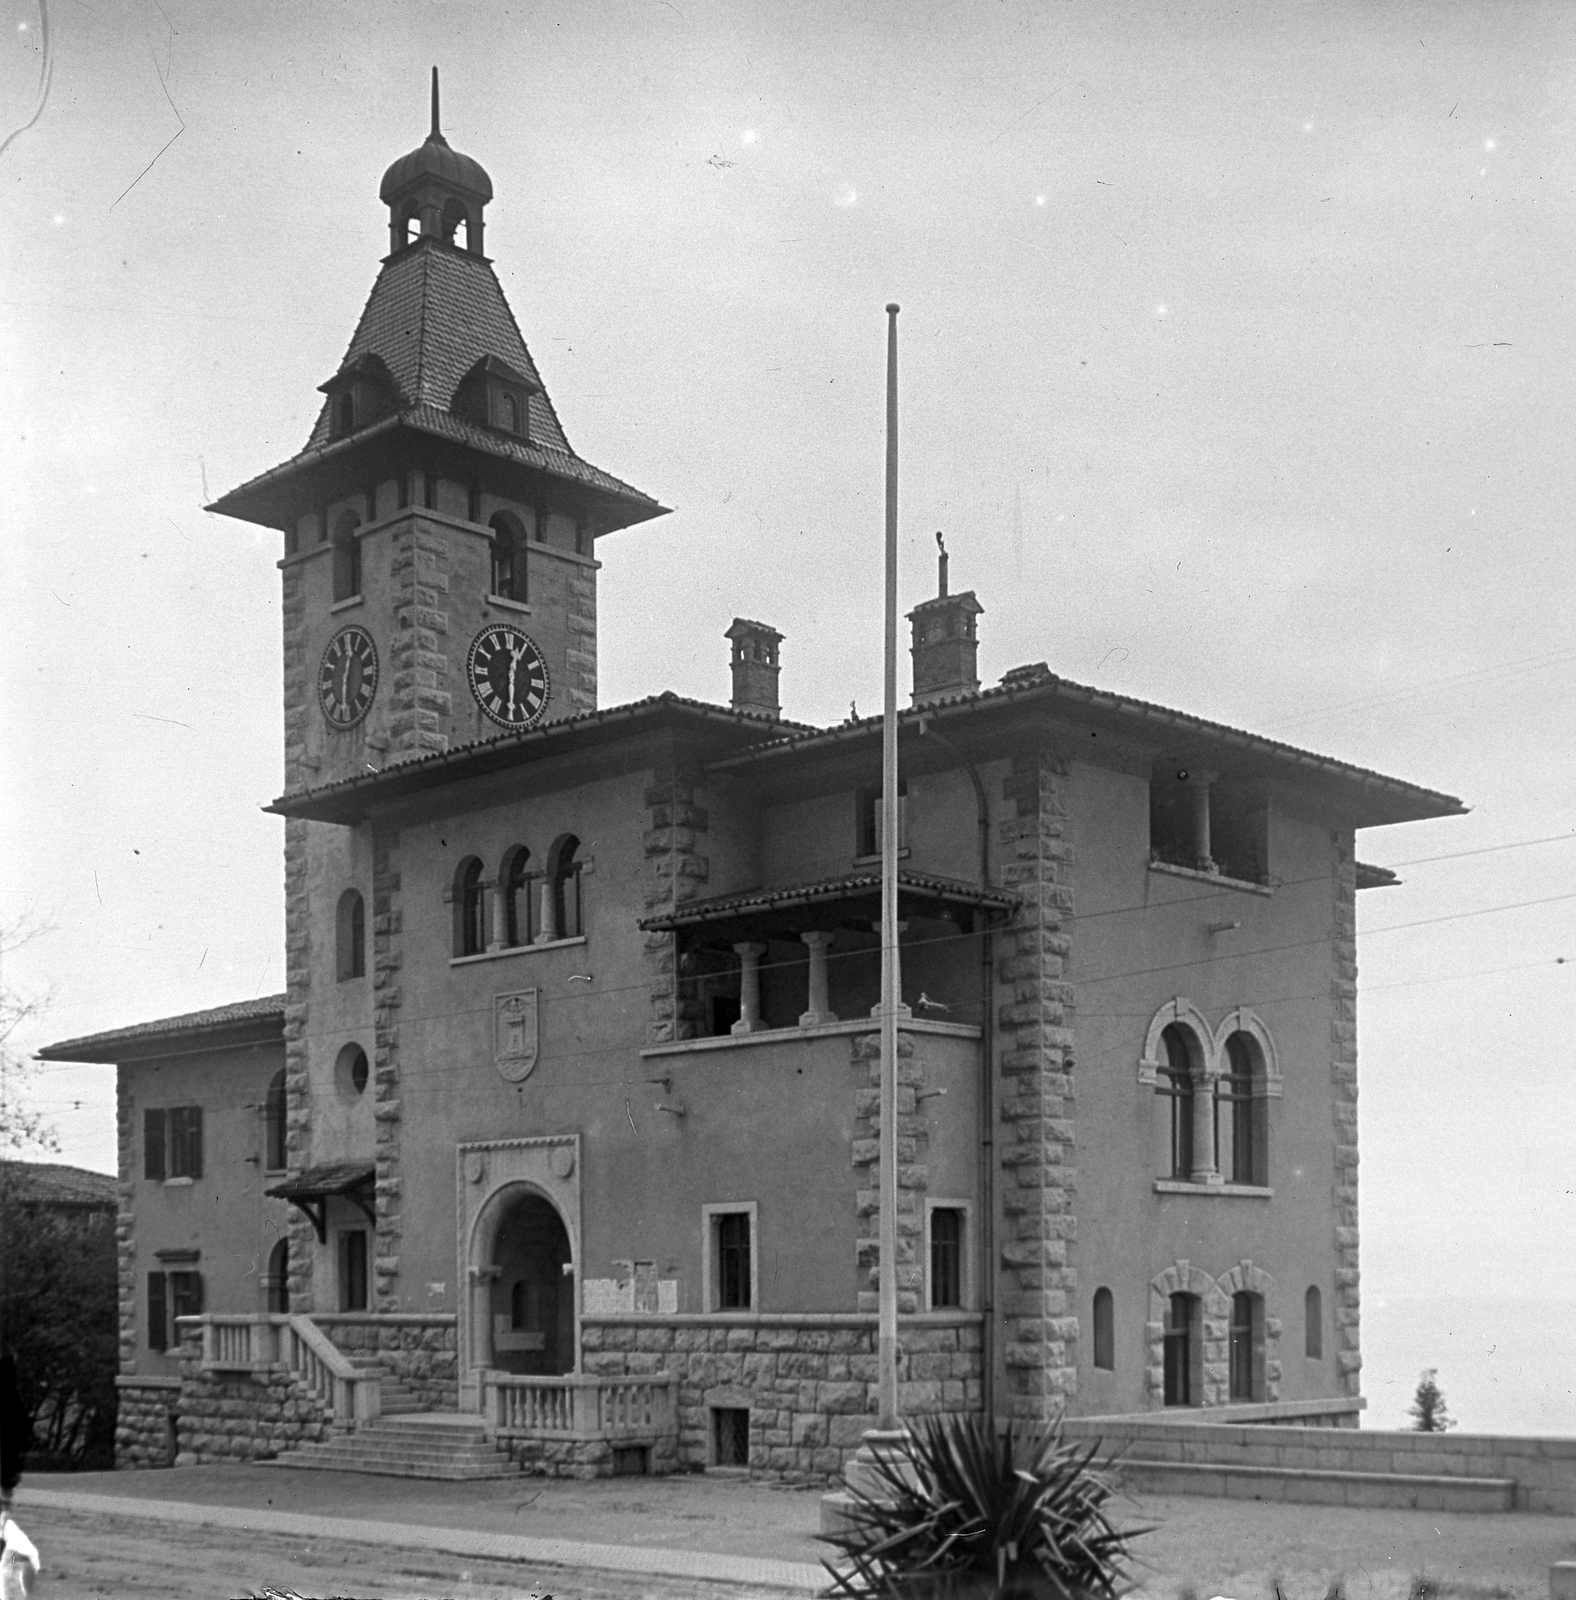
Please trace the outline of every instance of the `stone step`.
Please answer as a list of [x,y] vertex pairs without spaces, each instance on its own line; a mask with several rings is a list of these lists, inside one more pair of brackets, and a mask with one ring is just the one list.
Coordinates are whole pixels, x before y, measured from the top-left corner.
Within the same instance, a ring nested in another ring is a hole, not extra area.
[[1516,1480],[1505,1478],[1482,1478],[1246,1465],[1231,1463],[1162,1461],[1123,1457],[1119,1464],[1123,1486],[1129,1490],[1159,1494],[1198,1495],[1307,1503],[1470,1512],[1509,1512],[1515,1509]]
[[329,1445],[304,1447],[291,1454],[318,1461],[329,1459],[352,1461],[387,1461],[429,1465],[460,1465],[464,1466],[507,1465],[507,1458],[500,1452],[489,1450],[452,1452],[408,1451],[396,1449],[372,1449]]
[[262,1464],[317,1470],[355,1472],[373,1475],[448,1481],[474,1481],[520,1477],[520,1470],[504,1462],[494,1465],[465,1465],[346,1459],[331,1457],[319,1459],[304,1458],[294,1452]]

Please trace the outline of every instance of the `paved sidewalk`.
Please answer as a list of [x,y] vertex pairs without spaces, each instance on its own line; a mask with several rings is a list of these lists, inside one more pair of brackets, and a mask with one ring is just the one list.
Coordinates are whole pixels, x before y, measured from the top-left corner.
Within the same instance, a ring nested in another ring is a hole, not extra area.
[[802,1563],[645,1546],[612,1545],[563,1539],[546,1539],[480,1531],[210,1505],[29,1488],[27,1502],[40,1508],[136,1518],[163,1523],[366,1543],[386,1548],[438,1551],[473,1559],[514,1561],[526,1564],[683,1578],[775,1589],[808,1596],[825,1587],[828,1580],[824,1567]]

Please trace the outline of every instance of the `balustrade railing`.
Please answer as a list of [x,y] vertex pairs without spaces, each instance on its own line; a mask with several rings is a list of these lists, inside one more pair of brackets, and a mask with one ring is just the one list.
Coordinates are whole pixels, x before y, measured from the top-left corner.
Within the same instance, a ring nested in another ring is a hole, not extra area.
[[481,1375],[482,1412],[489,1434],[499,1438],[632,1441],[649,1442],[675,1430],[676,1374],[638,1376],[600,1375],[526,1376],[487,1370]]
[[202,1337],[201,1371],[259,1375],[281,1370],[295,1374],[330,1413],[337,1426],[349,1431],[381,1415],[380,1374],[355,1367],[307,1316],[260,1313],[240,1315],[206,1314],[189,1320],[200,1322]]

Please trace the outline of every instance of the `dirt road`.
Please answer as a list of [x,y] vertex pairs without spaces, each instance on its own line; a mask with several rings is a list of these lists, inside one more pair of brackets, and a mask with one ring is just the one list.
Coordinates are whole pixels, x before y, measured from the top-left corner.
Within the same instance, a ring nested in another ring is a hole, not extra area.
[[516,1563],[473,1560],[418,1551],[388,1550],[357,1543],[168,1525],[137,1519],[32,1508],[24,1527],[39,1549],[45,1565],[34,1600],[230,1600],[259,1595],[267,1588],[313,1597],[349,1597],[364,1600],[551,1600],[788,1600],[784,1590],[708,1584],[703,1581],[549,1569],[531,1571]]

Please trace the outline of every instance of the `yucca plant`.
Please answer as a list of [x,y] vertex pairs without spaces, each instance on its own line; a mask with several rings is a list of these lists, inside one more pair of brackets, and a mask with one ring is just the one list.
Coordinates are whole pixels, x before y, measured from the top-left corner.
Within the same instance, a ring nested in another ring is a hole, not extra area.
[[1064,1441],[1059,1423],[1039,1437],[997,1428],[972,1415],[924,1419],[903,1450],[875,1452],[875,1494],[852,1490],[855,1503],[848,1531],[828,1538],[846,1557],[844,1571],[824,1562],[834,1580],[827,1597],[877,1597],[881,1600],[1113,1600],[1125,1587],[1129,1540],[1148,1529],[1118,1530],[1104,1510],[1115,1489],[1108,1475],[1113,1462],[1097,1462],[1098,1443],[1079,1448]]

